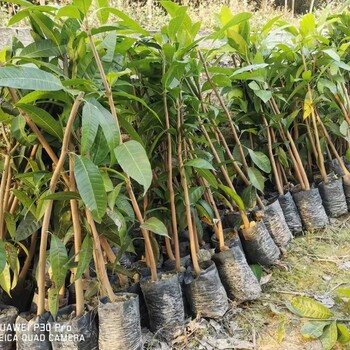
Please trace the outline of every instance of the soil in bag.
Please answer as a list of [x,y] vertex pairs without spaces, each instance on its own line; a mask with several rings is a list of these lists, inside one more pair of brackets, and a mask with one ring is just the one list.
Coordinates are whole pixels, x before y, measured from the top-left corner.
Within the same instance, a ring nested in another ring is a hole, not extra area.
[[272,203],[266,206],[263,213],[263,220],[272,238],[278,247],[285,247],[292,239],[292,235],[290,230],[287,224],[281,207],[278,200],[277,200]]
[[128,350],[142,350],[143,348],[139,309],[139,298],[137,294],[131,293],[115,293],[115,301],[111,302],[107,297],[100,300],[98,308],[99,330],[99,350],[109,350],[113,349]]
[[287,193],[278,197],[279,202],[287,224],[292,234],[296,234],[302,232],[302,222],[296,205],[290,192],[287,192]]
[[16,322],[17,350],[48,350],[52,349],[51,344],[49,340],[49,336],[48,329],[49,329],[48,320],[52,316],[47,312],[39,316],[37,316],[30,313],[22,313],[17,317]]
[[0,305],[0,338],[1,336],[0,345],[0,350],[12,350],[15,345],[15,336],[14,325],[18,314],[18,310],[16,307],[5,305]]
[[321,197],[317,188],[313,188],[309,190],[293,193],[293,197],[298,209],[304,226],[307,230],[320,229],[329,223],[329,219],[323,206]]
[[256,277],[249,266],[243,252],[238,245],[230,247],[230,250],[220,252],[212,256],[212,258],[216,265],[219,273],[220,278],[230,299],[236,299],[241,302],[258,299],[262,290]]
[[249,263],[254,264],[259,264],[264,266],[272,265],[279,259],[280,253],[279,249],[271,237],[263,221],[258,221],[256,224],[248,229],[240,229],[240,235],[245,254]]
[[226,291],[222,284],[216,267],[214,262],[210,260],[200,262],[201,274],[197,277],[195,277],[192,271],[190,271],[192,278],[185,278],[185,287],[187,299],[189,302],[191,310],[194,316],[197,316],[213,318],[221,318],[226,312],[228,308],[228,303]]
[[148,311],[150,322],[150,330],[155,333],[155,338],[162,338],[167,341],[170,341],[174,336],[183,331],[184,325],[184,309],[181,286],[180,285],[177,274],[162,274],[157,281],[152,282],[149,277],[141,279],[141,287]]
[[98,334],[96,321],[97,317],[95,312],[89,311],[80,317],[75,317],[75,305],[69,305],[59,310],[55,321],[51,318],[49,321],[49,339],[51,340],[52,348],[54,350],[62,349],[67,350],[98,350]]
[[341,178],[336,179],[329,180],[331,182],[325,183],[323,182],[318,185],[319,190],[326,213],[331,217],[334,218],[338,217],[347,213],[348,211],[346,199],[344,192],[343,186],[343,182]]

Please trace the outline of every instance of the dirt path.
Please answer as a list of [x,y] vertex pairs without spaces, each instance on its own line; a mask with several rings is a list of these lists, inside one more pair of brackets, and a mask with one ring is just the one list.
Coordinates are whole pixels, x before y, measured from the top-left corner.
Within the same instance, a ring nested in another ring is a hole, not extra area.
[[[176,342],[171,346],[153,341],[151,333],[145,334],[148,341],[147,349],[202,349],[209,350],[232,349],[281,350],[323,350],[322,344],[318,339],[312,340],[303,338],[299,330],[306,321],[291,313],[286,306],[287,302],[296,296],[307,296],[322,303],[333,311],[336,319],[350,319],[350,302],[337,294],[337,288],[350,288],[350,216],[337,220],[332,220],[332,224],[324,230],[307,233],[294,239],[288,248],[287,254],[278,266],[264,270],[263,281],[263,292],[259,301],[237,305],[233,301],[230,309],[223,319],[218,321],[199,319],[189,321],[187,329],[187,335],[177,338]],[[350,349],[350,345],[342,345],[338,344],[332,349]],[[342,323],[349,327],[350,322]]]

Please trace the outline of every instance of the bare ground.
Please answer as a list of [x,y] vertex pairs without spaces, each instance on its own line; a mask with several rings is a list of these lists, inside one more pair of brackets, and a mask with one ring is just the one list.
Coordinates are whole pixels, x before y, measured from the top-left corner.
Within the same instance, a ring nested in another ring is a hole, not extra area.
[[[150,332],[144,332],[147,343],[146,349],[202,349],[209,350],[232,349],[281,350],[323,350],[320,340],[304,339],[299,330],[306,321],[290,312],[286,306],[287,302],[296,295],[307,296],[322,303],[333,311],[336,319],[342,321],[346,326],[350,326],[350,301],[340,297],[337,293],[338,288],[350,288],[350,216],[338,219],[332,219],[332,223],[325,229],[321,231],[309,232],[295,238],[288,248],[286,255],[277,266],[264,270],[263,283],[263,293],[258,301],[237,305],[232,301],[230,309],[222,320],[209,320],[201,318],[188,321],[185,335],[179,336],[172,345],[161,343],[155,340]],[[350,345],[343,345],[337,344],[333,349],[350,349]]]

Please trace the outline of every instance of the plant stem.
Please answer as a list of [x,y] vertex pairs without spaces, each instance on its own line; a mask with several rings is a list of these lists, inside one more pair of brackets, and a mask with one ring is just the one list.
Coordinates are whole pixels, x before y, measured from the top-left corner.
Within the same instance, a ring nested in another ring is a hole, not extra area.
[[[121,145],[123,142],[120,131],[120,126],[114,103],[112,92],[105,73],[103,67],[101,60],[98,53],[93,39],[90,31],[88,29],[87,33],[91,48],[104,86],[105,94],[107,97],[112,116],[113,116],[116,124],[119,131],[119,139]],[[152,281],[157,281],[157,271],[156,264],[152,247],[149,236],[149,232],[145,229],[141,229],[142,234],[145,242],[146,255],[149,259],[148,260],[150,265],[151,273],[151,277]],[[132,189],[130,179],[126,173],[126,188],[132,204],[134,210],[137,218],[141,225],[144,223],[143,217],[138,204],[134,193]]]
[[111,302],[115,301],[115,296],[108,277],[105,266],[102,252],[99,237],[94,220],[90,211],[90,210],[86,209],[85,211],[87,220],[91,229],[94,245],[94,259],[96,267],[96,271],[98,276],[98,278],[101,283],[103,290],[102,295],[106,294]]
[[29,251],[22,268],[18,278],[18,283],[17,285],[20,289],[23,285],[25,280],[30,266],[35,254],[38,232],[34,232],[31,237],[31,241]]
[[0,240],[4,240],[5,239],[4,218],[5,213],[6,203],[4,202],[6,189],[7,187],[8,175],[10,171],[10,164],[11,158],[10,154],[6,154],[5,157],[4,164],[4,168],[1,179],[0,188]]
[[[74,238],[74,243],[75,261],[78,265],[80,258],[80,254],[82,241],[82,237],[80,221],[80,217],[78,207],[78,203],[76,199],[72,199],[70,202],[73,226]],[[82,279],[80,276],[74,283],[75,288],[76,300],[76,316],[79,317],[83,315],[84,311],[84,295],[82,283]],[[76,192],[77,190],[75,181],[74,176],[74,154],[70,155],[69,164],[70,190]],[[75,268],[71,270],[73,275],[75,277],[77,269]]]
[[[41,232],[41,238],[39,255],[38,274],[38,303],[37,314],[42,315],[45,311],[45,278],[46,256],[48,233],[49,226],[53,204],[53,200],[48,200],[47,208],[46,208],[43,221]],[[82,100],[84,94],[81,92],[77,97],[72,107],[65,130],[62,144],[61,153],[60,157],[58,161],[55,169],[52,176],[50,183],[49,191],[51,194],[55,192],[56,186],[64,164],[68,150],[69,141],[70,139],[72,126]]]
[[265,117],[266,116],[262,116],[263,121],[265,126],[266,126],[266,131],[268,144],[268,148],[269,156],[274,176],[275,180],[275,182],[279,195],[283,195],[284,194],[283,187],[281,183],[281,180],[277,170],[276,163],[273,152],[272,145],[272,141],[270,129],[269,125]]
[[186,216],[189,235],[190,241],[190,246],[192,261],[195,273],[198,277],[201,272],[198,262],[196,248],[194,233],[191,215],[191,206],[189,196],[188,186],[186,178],[182,156],[182,142],[181,119],[181,107],[178,101],[177,103],[177,125],[178,147],[178,153],[179,167],[182,187],[184,192],[184,196],[186,211]]

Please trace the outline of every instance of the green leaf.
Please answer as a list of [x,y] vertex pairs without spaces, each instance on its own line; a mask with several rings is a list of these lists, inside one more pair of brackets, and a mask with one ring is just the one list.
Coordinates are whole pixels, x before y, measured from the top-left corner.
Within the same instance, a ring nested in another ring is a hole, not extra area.
[[144,229],[155,233],[159,235],[168,237],[168,232],[166,227],[159,219],[155,217],[150,217],[152,218],[147,219],[144,223],[139,226]]
[[74,281],[75,281],[81,277],[84,272],[85,272],[91,261],[93,254],[93,244],[91,236],[88,233],[85,237],[81,246],[81,249],[79,253],[79,259],[77,269],[76,269]]
[[309,35],[314,33],[316,26],[315,20],[315,16],[313,14],[309,13],[309,14],[303,16],[300,22],[300,33],[301,33],[303,37],[305,37]]
[[23,48],[24,49],[20,52],[19,56],[23,56],[29,58],[38,58],[57,57],[62,56],[63,53],[65,53],[65,46],[62,46],[58,47],[56,43],[55,43],[51,40],[39,40],[41,41],[36,41],[30,44]]
[[48,291],[48,303],[50,312],[55,320],[58,312],[59,306],[59,289],[51,287]]
[[215,170],[211,163],[210,164],[207,160],[200,158],[194,158],[196,159],[189,160],[186,162],[185,162],[184,166],[192,167],[196,168],[203,169]]
[[54,17],[58,19],[62,17],[74,18],[80,20],[81,20],[81,16],[82,17],[77,7],[73,5],[65,5],[58,10],[56,16]]
[[14,117],[14,116],[9,114],[5,112],[4,112],[2,108],[0,108],[0,122],[5,124],[9,124],[13,121]]
[[19,89],[35,90],[56,91],[64,89],[62,84],[60,80],[51,74],[36,68],[28,67],[0,67],[0,86],[2,86]]
[[228,195],[236,204],[240,210],[245,211],[245,207],[243,202],[240,196],[229,187],[224,185],[219,185],[218,187]]
[[257,195],[255,187],[251,186],[253,185],[248,185],[243,191],[241,196],[244,204],[245,206],[245,208],[252,209],[255,207],[256,203],[256,197]]
[[248,170],[248,177],[253,186],[262,192],[263,192],[264,188],[264,183],[265,179],[261,173],[258,169],[249,167]]
[[330,321],[311,321],[313,322],[308,322],[304,324],[300,331],[303,336],[303,337],[308,338],[315,339],[320,337],[323,333],[325,327],[330,324]]
[[4,241],[0,240],[0,274],[4,271],[7,259],[6,257],[6,253]]
[[15,241],[20,241],[24,240],[40,229],[42,225],[42,220],[38,221],[31,213],[28,213],[20,223],[17,228],[16,232],[15,233]]
[[66,104],[71,104],[71,99],[67,93],[63,91],[57,91],[53,92],[47,91],[32,91],[20,99],[17,104],[29,104],[31,103],[39,100],[44,101],[56,100],[64,102]]
[[85,205],[91,212],[94,218],[97,222],[101,222],[103,216],[104,216],[107,206],[107,197],[104,186],[102,177],[100,172],[96,165],[92,161],[87,158],[83,156],[75,156],[74,169],[74,174],[78,190],[83,201]]
[[83,16],[87,16],[87,14],[89,10],[92,3],[92,0],[73,0],[73,5],[74,5],[85,15]]
[[252,160],[256,166],[260,168],[264,172],[269,174],[271,171],[271,164],[269,159],[263,152],[251,150],[252,149],[248,149],[249,154]]
[[116,200],[118,196],[123,185],[122,183],[121,183],[117,185],[108,195],[107,201],[108,205],[109,208],[112,209],[115,207]]
[[13,193],[16,197],[30,212],[34,217],[36,214],[36,207],[34,203],[35,201],[28,196],[25,192],[21,190],[13,189],[12,191]]
[[196,170],[199,176],[200,176],[206,180],[210,185],[211,186],[216,189],[218,188],[218,183],[214,174],[208,169],[203,169],[197,168]]
[[89,152],[96,138],[97,132],[98,132],[99,122],[97,107],[88,102],[84,104],[82,115],[82,121],[81,144],[81,153],[84,155]]
[[262,277],[263,271],[261,266],[256,264],[252,264],[254,265],[249,265],[252,271],[259,282],[260,282],[260,281]]
[[291,304],[303,318],[304,317],[319,319],[327,319],[333,316],[333,313],[326,307],[319,302],[316,301],[310,298],[302,296],[296,296],[298,297],[294,297],[291,301]]
[[11,279],[10,268],[8,264],[6,263],[3,271],[0,275],[0,285],[3,290],[11,297],[10,293],[11,287]]
[[319,338],[322,344],[323,350],[330,350],[333,348],[337,341],[338,336],[338,332],[337,325],[335,321],[333,321],[330,325],[326,326],[323,333]]
[[133,140],[130,140],[118,146],[115,150],[115,155],[119,164],[122,168],[125,173],[136,181],[144,187],[144,194],[146,193],[151,184],[152,180],[152,173],[151,166],[149,161],[145,150],[139,142]]
[[50,254],[50,261],[52,273],[52,280],[54,283],[55,288],[60,289],[63,285],[65,281],[67,270],[66,264],[68,263],[68,257],[67,253],[66,248],[60,239],[55,235],[51,235]]
[[121,243],[122,245],[125,241],[125,240],[127,232],[127,225],[124,216],[121,214],[122,213],[115,208],[112,210],[107,210],[107,214],[108,216],[118,228],[118,232]]
[[18,107],[28,114],[34,123],[41,128],[51,135],[61,140],[63,139],[63,131],[59,121],[54,119],[49,113],[42,109],[32,105],[21,104],[17,104],[17,108]]
[[328,49],[321,50],[334,60],[338,62],[340,61],[340,58],[336,51],[333,49],[330,48]]
[[190,203],[191,205],[195,205],[201,198],[203,195],[205,191],[205,187],[203,186],[199,186],[197,187],[193,187],[189,189],[189,195]]
[[272,97],[272,92],[267,90],[255,90],[254,92],[256,96],[257,96],[265,103],[267,103]]
[[338,340],[341,344],[345,344],[350,342],[350,333],[349,328],[342,324],[337,323],[338,336]]
[[50,194],[49,194],[42,200],[63,200],[63,201],[75,199],[81,199],[81,197],[79,193],[71,191],[68,191],[64,192],[57,192]]

